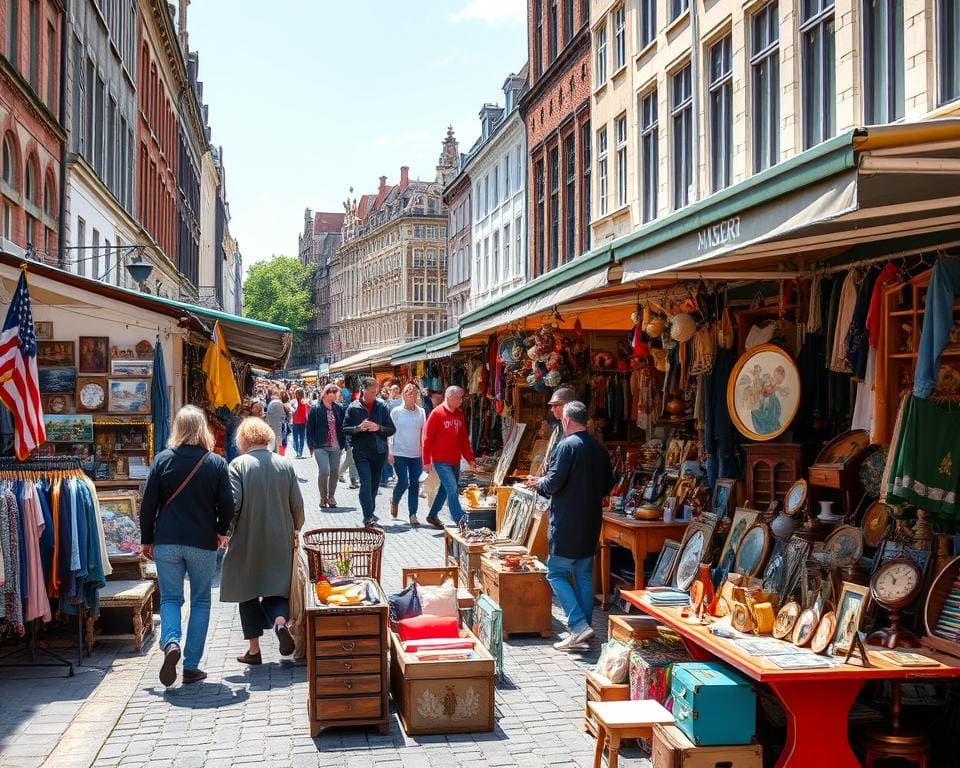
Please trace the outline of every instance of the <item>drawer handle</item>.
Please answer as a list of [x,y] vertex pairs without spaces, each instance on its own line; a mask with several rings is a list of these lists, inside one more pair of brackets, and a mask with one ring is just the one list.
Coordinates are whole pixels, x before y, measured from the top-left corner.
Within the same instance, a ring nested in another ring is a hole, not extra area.
[[346,708],[348,711],[352,711],[353,709],[353,704],[351,703],[347,703],[346,706]]
[[346,682],[345,680],[344,685],[346,689],[352,689],[352,685],[350,682]]
[[352,627],[353,625],[351,621],[349,619],[345,621],[345,626],[348,628]]
[[356,642],[340,642],[340,646],[343,651],[350,651],[354,650],[356,646]]
[[353,665],[352,664],[351,662],[344,662],[344,665],[345,669],[351,669]]

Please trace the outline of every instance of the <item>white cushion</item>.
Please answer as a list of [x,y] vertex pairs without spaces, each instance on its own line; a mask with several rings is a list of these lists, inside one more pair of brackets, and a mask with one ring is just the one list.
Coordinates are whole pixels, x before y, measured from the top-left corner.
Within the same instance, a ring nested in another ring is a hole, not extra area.
[[459,618],[457,592],[452,580],[448,579],[441,586],[417,586],[417,593],[423,614],[441,617],[454,618]]

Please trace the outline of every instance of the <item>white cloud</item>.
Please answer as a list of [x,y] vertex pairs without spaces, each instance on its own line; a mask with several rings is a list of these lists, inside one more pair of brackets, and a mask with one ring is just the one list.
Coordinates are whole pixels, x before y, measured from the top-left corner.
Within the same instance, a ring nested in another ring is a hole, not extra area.
[[464,21],[479,21],[491,24],[516,24],[525,23],[527,10],[525,0],[471,0],[460,10],[449,15],[454,24]]

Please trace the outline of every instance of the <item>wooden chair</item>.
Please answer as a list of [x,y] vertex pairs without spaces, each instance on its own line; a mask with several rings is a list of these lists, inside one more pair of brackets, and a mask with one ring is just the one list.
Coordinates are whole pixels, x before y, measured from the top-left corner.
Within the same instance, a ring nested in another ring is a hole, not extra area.
[[650,700],[628,701],[588,702],[587,707],[597,726],[597,739],[593,764],[593,768],[601,768],[604,746],[608,751],[608,768],[617,768],[620,745],[623,739],[651,739],[653,726],[657,724],[674,724],[673,715],[656,701]]
[[382,551],[385,539],[384,531],[373,528],[332,528],[311,530],[302,535],[304,545],[308,558],[310,579],[314,581],[323,573],[322,564],[324,559],[330,561],[347,557],[351,560],[351,571],[354,576],[372,578],[380,583]]

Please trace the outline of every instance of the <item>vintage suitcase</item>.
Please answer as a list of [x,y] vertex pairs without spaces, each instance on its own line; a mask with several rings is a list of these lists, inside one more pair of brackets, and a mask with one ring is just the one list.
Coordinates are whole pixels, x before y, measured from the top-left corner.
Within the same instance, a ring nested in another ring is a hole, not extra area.
[[655,768],[763,768],[762,747],[758,744],[696,747],[676,725],[655,724],[653,728],[652,749],[652,760]]
[[673,712],[677,725],[693,743],[699,746],[749,744],[756,733],[756,692],[750,682],[721,664],[689,662],[675,664],[672,671],[671,692],[673,699]]

